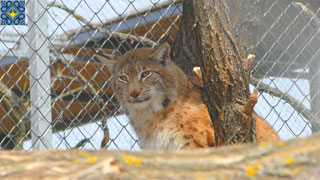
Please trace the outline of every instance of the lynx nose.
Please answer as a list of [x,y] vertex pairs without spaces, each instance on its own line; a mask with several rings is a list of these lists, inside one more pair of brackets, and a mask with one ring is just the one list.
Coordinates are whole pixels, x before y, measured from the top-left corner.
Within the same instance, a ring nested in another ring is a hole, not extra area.
[[140,92],[136,91],[134,91],[130,93],[130,96],[134,98],[137,98],[140,94]]

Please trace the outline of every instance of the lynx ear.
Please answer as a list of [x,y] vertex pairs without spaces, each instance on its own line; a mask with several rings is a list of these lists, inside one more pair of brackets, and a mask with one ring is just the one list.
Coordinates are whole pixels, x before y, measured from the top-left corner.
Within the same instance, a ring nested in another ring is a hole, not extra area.
[[162,64],[165,65],[168,60],[169,62],[170,58],[170,46],[167,42],[161,45],[156,49],[155,48],[153,55],[152,53],[152,58],[158,61]]
[[96,57],[108,67],[109,71],[110,71],[112,72],[114,68],[114,66],[116,62],[117,61],[113,59],[116,59],[116,57],[109,59],[107,56],[99,54],[95,54]]

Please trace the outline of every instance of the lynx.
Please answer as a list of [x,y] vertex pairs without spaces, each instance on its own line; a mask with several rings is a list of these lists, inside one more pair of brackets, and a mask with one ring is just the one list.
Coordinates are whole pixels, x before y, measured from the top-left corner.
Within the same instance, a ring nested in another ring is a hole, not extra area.
[[[126,54],[113,60],[97,54],[97,57],[106,64],[113,76],[112,81],[112,87],[121,106],[126,113],[138,137],[142,149],[157,150],[162,150],[166,151],[173,150],[202,148],[215,146],[214,131],[212,127],[208,111],[201,99],[199,90],[192,86],[184,72],[170,59],[170,45],[166,43],[155,49],[147,48],[140,48],[128,51]],[[257,137],[258,141],[272,141],[280,139],[272,127],[256,114],[254,114],[256,119]]]

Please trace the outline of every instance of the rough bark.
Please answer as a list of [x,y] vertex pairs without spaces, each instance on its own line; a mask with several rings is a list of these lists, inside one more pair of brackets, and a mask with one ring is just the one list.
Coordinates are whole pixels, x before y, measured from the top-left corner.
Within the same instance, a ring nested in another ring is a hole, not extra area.
[[107,151],[106,150],[94,151],[79,151],[75,150],[61,151],[26,152],[16,151],[0,151],[0,179],[6,180],[25,179],[23,180],[54,179],[66,179],[75,180],[84,179],[88,180],[93,179],[124,179],[128,180],[133,179],[147,180],[154,179],[172,180],[207,179],[226,179],[231,180],[248,179],[283,180],[290,179],[303,180],[320,178],[319,164],[320,160],[320,134],[304,139],[297,139],[287,142],[276,142],[272,144],[265,143],[227,146],[218,148],[204,149],[196,151],[174,152],[167,153],[161,152],[147,152],[149,151],[135,152]]
[[172,54],[173,58],[172,59],[179,67],[183,69],[184,72],[188,75],[192,75],[192,71],[193,67],[198,66],[199,66],[198,59],[199,50],[197,48],[197,39],[196,35],[193,31],[196,24],[194,24],[196,19],[195,15],[193,11],[193,0],[187,0],[183,1],[183,13],[181,22],[179,30],[172,48]]
[[229,23],[229,9],[225,0],[191,0],[183,2],[183,16],[176,43],[175,42],[173,55],[178,63],[189,75],[193,66],[200,66],[202,71],[204,84],[203,99],[208,108],[215,132],[216,141],[218,145],[243,142],[250,142],[255,141],[255,122],[251,115],[252,109],[246,108],[253,108],[251,102],[254,102],[255,96],[249,100],[249,72],[244,70],[240,54],[235,40],[230,30]]

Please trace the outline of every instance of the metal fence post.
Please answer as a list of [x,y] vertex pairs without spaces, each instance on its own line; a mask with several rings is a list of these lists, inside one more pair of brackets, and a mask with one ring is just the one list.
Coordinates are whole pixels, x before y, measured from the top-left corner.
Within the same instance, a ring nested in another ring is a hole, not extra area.
[[40,150],[52,148],[52,128],[51,121],[52,123],[51,106],[51,99],[50,92],[51,94],[50,83],[50,67],[48,33],[48,23],[47,0],[30,0],[28,3],[28,9],[29,20],[28,24],[29,32],[28,43],[30,46],[29,63],[30,67],[29,71],[30,89],[31,122],[31,129],[33,149],[36,150]]

